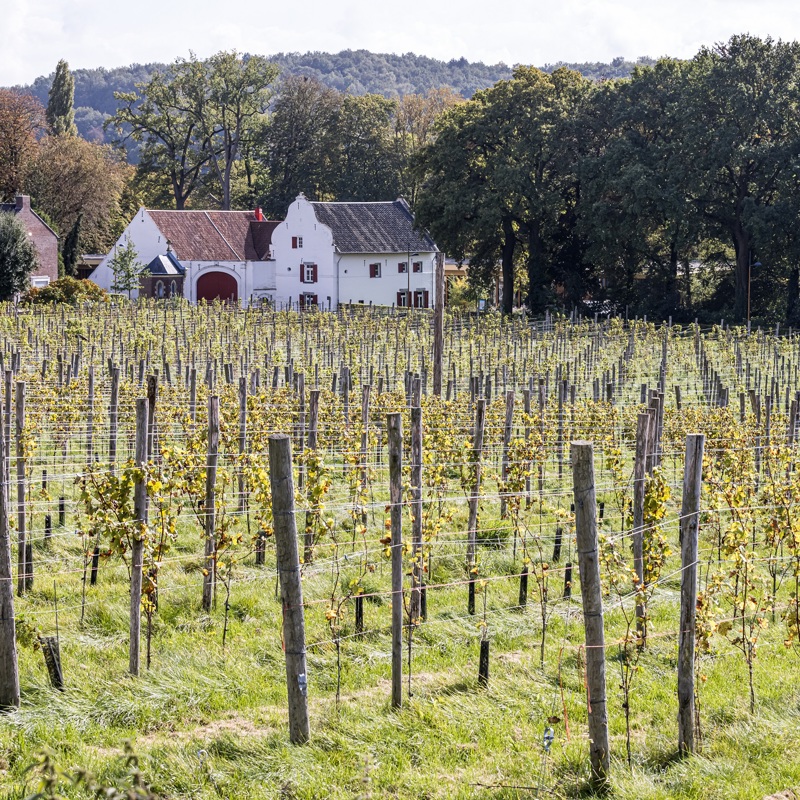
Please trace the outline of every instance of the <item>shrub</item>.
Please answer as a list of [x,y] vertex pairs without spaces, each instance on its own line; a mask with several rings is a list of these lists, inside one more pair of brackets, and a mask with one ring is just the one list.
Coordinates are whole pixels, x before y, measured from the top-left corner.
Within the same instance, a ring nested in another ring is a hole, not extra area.
[[22,303],[36,305],[58,303],[76,306],[88,302],[109,302],[109,296],[107,292],[91,281],[78,279],[70,277],[63,277],[43,288],[30,288],[22,299]]

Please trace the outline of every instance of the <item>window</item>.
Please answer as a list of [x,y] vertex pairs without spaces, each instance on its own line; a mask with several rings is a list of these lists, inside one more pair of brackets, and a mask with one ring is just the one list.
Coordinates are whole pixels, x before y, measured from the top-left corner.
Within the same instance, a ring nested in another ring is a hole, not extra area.
[[402,262],[398,263],[398,273],[401,274],[406,274],[408,270],[408,263],[406,262]]
[[35,277],[31,279],[31,284],[33,288],[43,288],[49,285],[50,281],[50,277],[44,276],[46,277]]
[[415,261],[414,263],[413,261],[413,272],[416,273],[422,273],[423,271],[423,262],[419,261]]
[[318,280],[318,270],[316,264],[306,263],[301,265],[300,271],[301,277],[301,282],[306,283],[316,283]]
[[370,278],[381,278],[381,263],[374,263],[369,265],[370,273]]
[[172,280],[170,284],[170,297],[176,297],[177,295],[177,285],[175,280]]
[[303,249],[303,237],[299,236],[292,236],[292,249]]
[[318,298],[316,294],[308,293],[302,293],[299,298],[299,305],[301,309],[307,309],[318,304]]
[[163,281],[160,280],[156,282],[155,292],[155,296],[160,299],[164,297],[165,291],[165,286]]
[[422,289],[418,289],[414,291],[414,308],[429,308],[429,294],[428,290]]
[[397,292],[397,307],[401,308],[408,307],[408,299],[407,301],[408,294],[406,290],[402,290]]

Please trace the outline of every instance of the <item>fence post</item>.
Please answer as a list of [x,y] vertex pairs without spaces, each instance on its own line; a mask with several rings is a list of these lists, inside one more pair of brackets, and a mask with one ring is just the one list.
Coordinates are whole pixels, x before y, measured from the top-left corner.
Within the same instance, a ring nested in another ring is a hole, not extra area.
[[423,469],[422,458],[423,435],[420,378],[415,378],[412,382],[412,402],[410,411],[411,431],[411,479],[412,511],[412,590],[409,615],[412,626],[421,618],[421,590],[423,579],[422,524],[422,473]]
[[475,582],[474,578],[476,566],[477,542],[477,526],[479,499],[481,483],[482,455],[485,420],[486,403],[485,399],[481,398],[477,401],[476,412],[476,419],[474,431],[472,456],[474,468],[474,481],[469,500],[467,555],[468,587],[468,613],[475,614]]
[[9,442],[5,435],[5,426],[0,424],[0,710],[14,709],[19,706],[20,695],[16,641],[13,586],[12,581],[11,550],[9,519],[9,501],[8,490],[9,482],[5,467]]
[[203,579],[202,608],[207,612],[211,610],[215,587],[216,567],[216,548],[215,529],[216,521],[215,488],[218,458],[219,436],[219,397],[215,395],[209,398],[208,431],[208,438],[206,472],[206,488],[204,505],[205,523],[205,555]]
[[392,616],[391,632],[392,648],[392,677],[391,706],[396,709],[402,707],[402,629],[404,605],[403,600],[403,577],[402,512],[403,508],[402,493],[402,419],[400,413],[387,414],[387,423],[389,458],[391,522]]
[[16,384],[15,405],[16,439],[17,512],[18,532],[18,585],[17,592],[20,597],[33,586],[32,544],[26,530],[26,505],[25,501],[26,487],[26,461],[24,440],[26,383],[19,380]]
[[[634,570],[636,574],[639,588],[644,587],[644,557],[643,553],[644,507],[646,474],[647,456],[649,445],[650,414],[641,412],[637,417],[636,446],[634,468],[633,527],[632,541]],[[646,631],[645,624],[646,609],[638,600],[635,609],[637,629],[641,644],[643,644]]]
[[602,595],[600,579],[593,456],[593,445],[589,442],[580,441],[572,443],[571,449],[577,543],[585,633],[588,719],[592,784],[595,789],[600,789],[606,785],[609,775],[609,744],[606,699],[605,660]]
[[304,613],[294,501],[294,486],[292,474],[292,460],[291,437],[287,434],[272,434],[269,438],[270,479],[273,509],[277,567],[280,583],[283,614],[283,637],[285,649],[290,741],[294,744],[306,743],[310,737],[307,698],[307,682]]
[[699,514],[702,474],[702,464],[705,438],[703,434],[691,434],[686,437],[686,448],[680,530],[682,568],[681,587],[681,607],[679,637],[678,679],[679,725],[679,752],[684,755],[695,751],[694,731],[695,716],[694,685],[695,628],[697,593],[697,569]]
[[136,527],[132,536],[131,558],[129,673],[135,676],[139,675],[140,657],[141,607],[144,542],[144,529],[147,523],[147,507],[146,478],[143,473],[147,461],[149,404],[147,398],[138,398],[136,402],[136,427],[135,464],[137,472],[134,488],[134,515]]

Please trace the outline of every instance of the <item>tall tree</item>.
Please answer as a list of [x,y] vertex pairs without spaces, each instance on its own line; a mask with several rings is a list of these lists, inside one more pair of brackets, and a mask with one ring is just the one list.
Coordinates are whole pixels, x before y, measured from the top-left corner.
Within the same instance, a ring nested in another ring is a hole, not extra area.
[[173,197],[176,209],[183,210],[200,183],[203,172],[212,156],[209,137],[204,128],[206,96],[206,70],[201,61],[179,59],[165,71],[155,73],[147,83],[138,84],[135,92],[114,92],[118,105],[116,114],[105,123],[116,130],[117,140],[123,142],[129,139],[142,144],[138,172],[143,176],[150,175],[157,179],[166,175]]
[[120,202],[131,168],[121,161],[119,153],[110,146],[92,144],[78,137],[52,136],[44,139],[26,185],[36,208],[45,213],[60,232],[70,231],[81,214],[81,243],[91,252],[106,252],[119,234],[121,210]]
[[261,56],[241,56],[237,53],[223,51],[209,58],[206,63],[207,75],[207,94],[201,118],[203,129],[208,141],[209,159],[220,185],[221,192],[220,205],[225,211],[231,207],[231,183],[234,167],[266,116],[273,94],[272,85],[278,74],[278,66]]
[[332,200],[335,176],[333,166],[336,144],[337,122],[342,100],[340,93],[324,85],[314,78],[292,76],[283,80],[279,86],[270,121],[259,144],[265,158],[268,185],[264,205],[270,215],[284,215],[290,204],[301,191],[311,200]]
[[335,166],[338,175],[335,186],[336,198],[340,200],[365,201],[374,201],[397,197],[400,191],[400,161],[393,132],[393,117],[396,107],[396,102],[378,95],[345,95],[342,100],[337,122]]
[[533,68],[517,67],[513,78],[475,95],[474,99],[444,114],[434,143],[423,149],[419,163],[425,181],[417,205],[419,219],[445,247],[459,257],[469,255],[471,276],[477,266],[485,270],[500,261],[503,278],[503,312],[510,313],[513,307],[514,277],[519,245],[525,246],[528,290],[527,302],[532,311],[542,310],[550,300],[556,256],[574,249],[575,206],[578,198],[576,134],[572,126],[577,110],[589,91],[589,82],[562,67],[549,75]]
[[24,226],[14,213],[0,212],[0,301],[10,300],[16,294],[23,291],[27,288],[31,274],[36,270],[38,262],[37,252]]
[[62,257],[65,276],[75,277],[77,273],[77,264],[80,257],[80,233],[83,216],[83,212],[81,209],[72,227],[64,240],[62,248]]
[[74,99],[74,91],[75,85],[73,76],[66,61],[62,59],[58,62],[52,85],[49,92],[46,113],[46,119],[52,133],[56,135],[66,135],[73,136],[77,135],[77,128],[75,124]]
[[800,153],[800,108],[797,99],[800,89],[800,44],[742,35],[709,49],[704,47],[692,61],[681,120],[686,196],[708,225],[708,235],[729,241],[735,250],[734,279],[734,315],[741,321],[748,315],[748,292],[753,264],[757,257],[753,232],[754,220],[774,203],[782,180],[788,170],[794,170]]
[[37,137],[45,124],[44,109],[36,98],[12,90],[0,89],[0,201],[11,200],[23,190],[26,176],[38,150]]

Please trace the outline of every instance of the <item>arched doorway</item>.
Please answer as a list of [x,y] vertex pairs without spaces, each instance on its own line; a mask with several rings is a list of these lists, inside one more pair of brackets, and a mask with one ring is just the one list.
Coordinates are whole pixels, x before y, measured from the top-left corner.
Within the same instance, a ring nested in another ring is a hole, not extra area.
[[235,277],[227,273],[216,271],[211,271],[203,274],[199,277],[196,286],[196,302],[203,300],[210,303],[217,299],[227,302],[236,302],[238,298],[238,285]]

